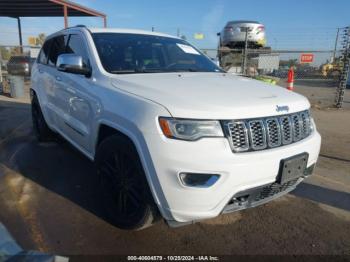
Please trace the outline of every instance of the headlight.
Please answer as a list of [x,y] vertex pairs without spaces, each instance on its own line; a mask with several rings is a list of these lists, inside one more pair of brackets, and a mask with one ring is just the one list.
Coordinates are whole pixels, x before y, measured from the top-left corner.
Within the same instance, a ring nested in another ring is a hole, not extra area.
[[316,129],[316,127],[315,122],[311,114],[311,110],[309,109],[307,112],[307,113],[309,117],[310,133],[311,135]]
[[197,140],[203,137],[223,137],[224,135],[219,121],[194,120],[177,119],[171,118],[159,117],[159,123],[161,128],[165,136],[172,138],[192,141]]
[[310,116],[310,134],[311,134],[316,130],[316,126],[313,118]]

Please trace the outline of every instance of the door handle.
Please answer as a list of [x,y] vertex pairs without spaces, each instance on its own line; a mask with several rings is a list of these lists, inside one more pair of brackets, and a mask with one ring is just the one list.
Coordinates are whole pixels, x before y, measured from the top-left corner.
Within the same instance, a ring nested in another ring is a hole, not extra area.
[[58,76],[56,76],[56,80],[59,81],[61,81],[61,78]]
[[76,94],[76,92],[73,88],[67,87],[66,89],[69,93],[74,94]]

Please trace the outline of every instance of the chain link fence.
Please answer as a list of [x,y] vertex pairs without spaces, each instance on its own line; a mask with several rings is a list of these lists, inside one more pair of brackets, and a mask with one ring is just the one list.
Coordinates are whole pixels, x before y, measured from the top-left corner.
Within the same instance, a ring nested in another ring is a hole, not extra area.
[[295,47],[290,49],[277,50],[267,47],[256,49],[249,49],[247,43],[244,48],[238,49],[232,49],[222,46],[219,50],[211,49],[202,50],[210,57],[217,60],[217,63],[229,73],[237,74],[286,87],[287,83],[288,72],[292,68],[294,71],[294,84],[296,91],[306,95],[314,106],[319,107],[335,107],[340,108],[345,107],[350,108],[350,92],[349,88],[350,48],[350,27],[339,28],[335,42],[334,49],[330,50],[315,49],[311,50],[300,49],[295,51]]
[[[344,106],[350,108],[350,90],[345,87],[349,87],[347,79],[349,67],[347,62],[350,54],[348,51],[350,43],[348,40],[348,32],[339,35],[338,51],[330,50],[274,50],[270,48],[254,49],[230,49],[226,48],[220,49],[202,49],[203,52],[216,62],[229,73],[237,74],[286,87],[287,78],[289,69],[293,66],[295,74],[295,91],[306,95],[314,106],[319,107],[333,107],[335,104],[338,108]],[[23,77],[26,85],[29,85],[31,67],[39,53],[40,47],[36,46],[0,46],[0,93],[10,94],[9,76],[14,75]]]
[[[344,62],[341,60],[344,59],[344,50],[272,50],[271,48],[253,49],[236,49],[222,48],[218,50],[212,49],[203,49],[203,52],[212,59],[217,61],[223,69],[230,73],[253,78],[270,83],[286,87],[289,69],[293,68],[294,72],[294,81],[295,91],[306,95],[315,107],[340,107],[335,100],[337,100],[338,89],[341,81],[345,82],[345,87],[349,86],[344,76],[348,74],[348,67],[344,67]],[[350,107],[350,90],[346,88],[343,92],[343,97],[342,102],[345,102],[345,106]]]

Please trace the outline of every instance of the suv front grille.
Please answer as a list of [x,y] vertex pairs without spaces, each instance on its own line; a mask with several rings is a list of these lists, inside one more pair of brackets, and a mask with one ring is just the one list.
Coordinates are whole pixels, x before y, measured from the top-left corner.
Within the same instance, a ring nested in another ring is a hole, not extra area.
[[310,135],[311,121],[309,111],[303,111],[301,112],[287,115],[272,117],[257,119],[255,119],[224,121],[224,126],[225,132],[229,140],[231,147],[234,152],[241,152],[254,151],[277,147],[290,144],[301,140]]

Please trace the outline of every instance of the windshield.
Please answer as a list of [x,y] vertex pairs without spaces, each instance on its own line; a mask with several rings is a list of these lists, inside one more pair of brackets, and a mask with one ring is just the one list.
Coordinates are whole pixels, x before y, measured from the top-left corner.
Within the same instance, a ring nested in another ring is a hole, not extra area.
[[183,40],[173,38],[149,35],[117,33],[93,33],[92,35],[99,55],[103,66],[105,70],[111,73],[118,74],[145,73],[183,72],[223,72],[219,67],[214,64],[211,60],[196,49]]

